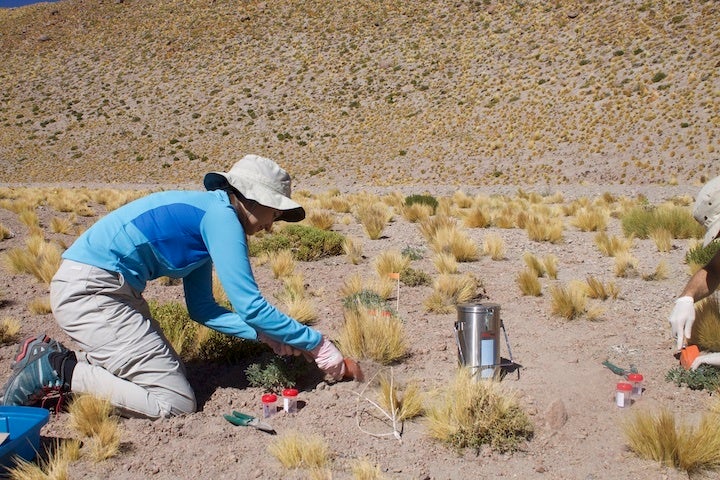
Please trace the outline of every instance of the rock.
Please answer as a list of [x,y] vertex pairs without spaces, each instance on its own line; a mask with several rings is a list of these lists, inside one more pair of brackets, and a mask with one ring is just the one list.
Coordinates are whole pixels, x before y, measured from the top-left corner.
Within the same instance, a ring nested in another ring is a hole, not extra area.
[[560,430],[565,424],[567,422],[568,416],[565,404],[560,398],[551,403],[546,412],[545,416],[547,425],[553,430]]
[[51,40],[51,38],[49,35],[45,34],[42,35],[38,37],[38,41],[43,42],[45,42]]

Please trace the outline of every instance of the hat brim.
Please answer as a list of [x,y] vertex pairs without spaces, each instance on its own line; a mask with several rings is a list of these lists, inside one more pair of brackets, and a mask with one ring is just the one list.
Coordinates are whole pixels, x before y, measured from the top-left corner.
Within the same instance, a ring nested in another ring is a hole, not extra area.
[[717,237],[720,232],[720,217],[714,220],[707,230],[703,240],[703,247],[704,247],[711,243]]
[[265,206],[273,208],[283,212],[278,219],[287,222],[298,222],[304,219],[306,214],[304,208],[299,204],[288,197],[268,188],[261,183],[245,179],[235,175],[227,174],[223,172],[210,172],[205,175],[203,184],[208,191],[226,188],[230,186],[238,190],[244,196]]

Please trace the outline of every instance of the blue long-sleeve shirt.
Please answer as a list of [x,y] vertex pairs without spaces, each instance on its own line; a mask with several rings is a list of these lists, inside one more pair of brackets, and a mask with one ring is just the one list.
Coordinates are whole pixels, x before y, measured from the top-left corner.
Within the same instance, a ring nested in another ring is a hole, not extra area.
[[[321,333],[289,317],[267,302],[260,292],[251,270],[246,235],[227,194],[222,191],[169,191],[151,194],[120,207],[99,220],[81,235],[63,254],[64,258],[120,273],[129,284],[139,292],[144,291],[147,281],[163,276],[183,279],[186,303],[190,318],[215,330],[242,338],[256,339],[259,331],[276,340],[302,350],[312,350],[321,342]],[[212,293],[212,270],[213,264],[234,311],[229,310],[217,304]]]

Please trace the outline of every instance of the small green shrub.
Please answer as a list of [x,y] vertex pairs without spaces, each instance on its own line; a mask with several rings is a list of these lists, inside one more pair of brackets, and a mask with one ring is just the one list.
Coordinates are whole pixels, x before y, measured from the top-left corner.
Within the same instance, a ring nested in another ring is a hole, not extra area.
[[282,230],[250,241],[249,252],[252,257],[264,252],[272,253],[285,249],[290,249],[296,261],[311,261],[326,257],[342,255],[344,238],[340,233],[323,230],[310,226],[302,225],[287,225]]
[[408,246],[401,251],[401,255],[411,260],[419,260],[423,258],[422,251],[421,249]]
[[242,339],[213,330],[209,329],[208,333],[198,345],[195,359],[206,362],[228,364],[236,364],[247,358],[253,358],[267,352],[269,347],[259,342]]
[[260,362],[251,364],[245,371],[246,376],[250,385],[254,387],[259,387],[268,392],[281,392],[283,388],[294,387],[297,383],[297,379],[308,371],[309,363],[300,357],[289,357],[285,358],[274,356],[264,358]]
[[686,386],[693,390],[706,390],[713,393],[720,385],[720,370],[716,367],[704,364],[702,364],[695,370],[687,370],[679,364],[668,371],[665,378],[667,382],[671,382],[678,386]]
[[430,206],[433,210],[434,215],[438,206],[438,201],[434,196],[427,194],[415,194],[405,197],[405,205],[408,206],[414,204],[424,204]]
[[400,280],[404,285],[412,287],[417,286],[428,285],[431,283],[431,279],[430,275],[423,271],[417,270],[409,267],[404,269],[400,272]]
[[697,223],[690,212],[685,207],[669,206],[661,207],[640,207],[629,210],[621,219],[622,228],[626,236],[634,235],[635,237],[645,239],[649,237],[650,233],[661,228],[669,231],[673,238],[701,238],[704,233],[703,227]]
[[375,309],[389,309],[386,300],[377,293],[371,290],[364,289],[359,292],[345,297],[342,301],[344,309],[356,311],[361,306],[370,310]]
[[692,264],[704,266],[709,262],[720,249],[720,241],[714,241],[704,247],[700,244],[693,248],[692,248],[686,253],[685,260],[688,264]]

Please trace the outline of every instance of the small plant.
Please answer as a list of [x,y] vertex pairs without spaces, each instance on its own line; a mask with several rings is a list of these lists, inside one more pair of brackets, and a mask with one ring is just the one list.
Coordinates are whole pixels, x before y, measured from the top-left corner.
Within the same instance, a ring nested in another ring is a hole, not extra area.
[[463,223],[466,227],[471,228],[484,228],[488,227],[491,223],[491,219],[486,211],[486,207],[482,205],[476,205],[471,207],[465,214],[463,218]]
[[365,308],[369,310],[385,310],[389,309],[386,299],[378,293],[369,289],[362,289],[354,293],[349,295],[342,299],[343,308],[347,310],[356,310],[361,308]]
[[38,280],[48,285],[60,265],[61,259],[61,253],[58,247],[52,243],[46,242],[41,235],[31,235],[26,241],[26,248],[14,248],[9,250],[6,254],[6,263],[12,273],[26,273],[31,274]]
[[322,230],[310,226],[294,224],[285,226],[279,231],[250,241],[249,252],[251,256],[256,256],[263,252],[269,252],[273,253],[285,249],[291,249],[295,261],[311,261],[326,257],[339,255],[343,253],[342,245],[344,240],[343,236],[335,232]]
[[355,460],[351,466],[352,475],[354,480],[383,480],[387,477],[383,476],[379,466],[371,463],[366,460]]
[[423,258],[423,252],[421,249],[409,246],[406,246],[401,252],[402,255],[412,261],[419,260]]
[[618,253],[615,257],[614,271],[616,276],[622,278],[638,277],[638,259],[628,252],[624,252],[622,253]]
[[417,270],[410,267],[407,267],[400,272],[400,281],[405,285],[411,287],[427,285],[431,284],[431,279],[430,275],[420,270]]
[[704,229],[693,217],[687,208],[671,205],[648,208],[638,207],[628,210],[621,218],[621,225],[626,236],[633,236],[644,239],[649,237],[651,232],[660,228],[667,230],[671,233],[672,237],[681,239],[688,238],[701,238],[704,233]]
[[271,443],[268,447],[268,451],[287,469],[294,469],[298,468],[309,469],[316,469],[323,468],[328,463],[329,449],[324,440],[316,435],[291,431]]
[[543,259],[543,264],[545,268],[547,275],[550,279],[557,279],[558,270],[557,263],[558,260],[556,256],[552,254],[547,254]]
[[520,449],[524,442],[532,438],[534,430],[529,418],[514,397],[503,391],[499,383],[491,380],[478,382],[470,374],[469,369],[461,368],[453,380],[442,393],[442,397],[437,404],[428,408],[426,414],[428,430],[431,437],[455,448],[471,448],[477,451],[484,445],[488,445],[494,450],[501,452],[511,452]]
[[393,412],[393,418],[400,422],[420,416],[424,411],[423,403],[420,394],[417,382],[408,383],[404,388],[398,386],[392,377],[387,375],[380,376],[380,394],[378,400],[379,405],[387,411]]
[[280,392],[284,388],[295,386],[297,379],[301,373],[306,372],[308,363],[305,360],[298,357],[292,357],[284,358],[276,356],[269,358],[264,358],[260,363],[251,363],[245,371],[246,376],[250,386],[259,387],[268,392]]
[[469,262],[476,261],[479,257],[479,249],[476,243],[464,232],[458,229],[454,225],[450,227],[442,227],[437,229],[434,235],[430,240],[430,247],[437,253],[443,252],[450,253],[460,262]]
[[405,205],[408,206],[416,204],[420,204],[427,205],[432,208],[432,215],[434,215],[436,210],[438,206],[438,201],[434,196],[427,194],[416,194],[405,197]]
[[525,252],[522,257],[529,270],[535,272],[536,277],[541,277],[545,275],[546,271],[545,265],[541,262],[539,258],[529,252]]
[[714,241],[703,247],[702,242],[690,249],[685,256],[685,261],[689,264],[701,267],[706,265],[720,249],[720,241]]
[[608,214],[604,211],[597,208],[581,208],[576,214],[572,223],[582,231],[586,232],[593,231],[602,231],[606,229],[608,220]]
[[720,385],[720,369],[714,366],[702,364],[695,370],[687,370],[679,364],[669,370],[665,376],[666,381],[671,382],[678,386],[685,386],[692,390],[706,390],[712,392],[716,390]]

